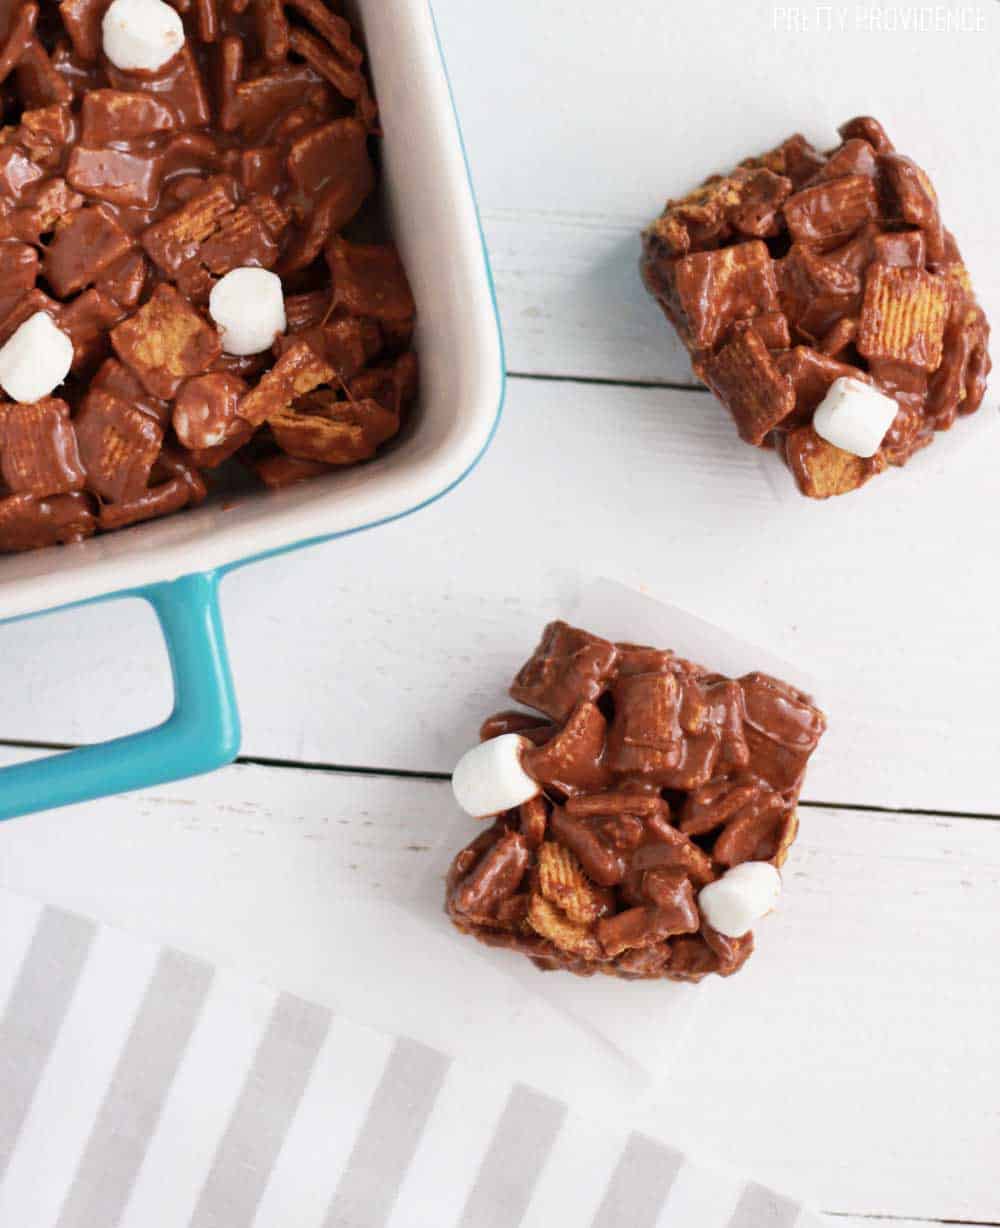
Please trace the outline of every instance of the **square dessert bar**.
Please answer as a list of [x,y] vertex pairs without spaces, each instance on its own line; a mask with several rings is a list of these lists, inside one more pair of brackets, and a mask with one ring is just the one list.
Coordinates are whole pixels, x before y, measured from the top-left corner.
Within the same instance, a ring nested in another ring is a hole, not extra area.
[[447,881],[447,911],[456,927],[485,943],[523,952],[541,968],[639,979],[698,980],[710,973],[729,976],[743,965],[753,949],[752,924],[772,908],[780,887],[780,868],[797,832],[796,806],[807,763],[825,728],[825,718],[806,695],[760,672],[731,680],[664,650],[608,641],[558,621],[547,626],[537,650],[516,676],[509,694],[534,712],[506,711],[489,718],[481,728],[482,743],[463,757],[454,774],[455,796],[468,812],[494,821],[453,861]]
[[[821,155],[799,134],[724,176],[715,175],[683,199],[672,200],[643,234],[642,277],[690,352],[694,371],[729,409],[745,442],[779,449],[804,495],[820,499],[854,490],[890,465],[900,466],[961,415],[971,414],[981,405],[990,368],[988,322],[977,303],[955,239],[943,225],[932,183],[916,163],[896,152],[878,121],[862,116],[840,127],[841,145]],[[835,396],[819,419],[815,414],[839,379]]]

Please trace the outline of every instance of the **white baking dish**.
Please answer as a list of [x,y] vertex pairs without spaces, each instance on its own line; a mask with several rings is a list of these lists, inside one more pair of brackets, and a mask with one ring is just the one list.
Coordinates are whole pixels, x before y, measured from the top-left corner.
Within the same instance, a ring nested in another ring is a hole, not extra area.
[[415,510],[446,493],[471,470],[487,446],[498,421],[504,386],[502,345],[487,257],[441,51],[427,0],[354,0],[352,14],[366,43],[385,135],[382,145],[383,188],[393,234],[401,250],[418,303],[417,345],[422,369],[419,406],[403,435],[374,461],[282,492],[257,491],[213,502],[177,516],[71,546],[0,558],[0,619],[7,620],[110,596],[143,595],[160,615],[175,675],[175,711],[169,720],[156,729],[0,772],[0,818],[206,771],[233,759],[239,747],[239,727],[218,616],[215,585],[224,570],[271,553],[372,527]]

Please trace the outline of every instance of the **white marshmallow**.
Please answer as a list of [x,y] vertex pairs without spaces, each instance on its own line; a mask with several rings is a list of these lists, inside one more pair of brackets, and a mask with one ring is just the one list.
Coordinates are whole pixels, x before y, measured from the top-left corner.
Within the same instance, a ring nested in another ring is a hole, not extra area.
[[752,861],[740,864],[730,869],[719,879],[702,888],[698,896],[698,904],[703,917],[714,930],[733,938],[741,937],[751,929],[754,923],[773,909],[781,892],[781,875],[769,862]]
[[260,353],[270,348],[277,336],[286,330],[287,324],[282,283],[277,275],[261,268],[245,267],[228,272],[212,289],[209,301],[209,313],[219,328],[224,350],[231,355],[246,356]]
[[515,807],[535,797],[540,791],[539,784],[524,771],[521,760],[523,750],[530,745],[527,739],[517,734],[505,734],[484,742],[468,751],[456,765],[452,778],[453,793],[458,803],[471,817],[486,817]]
[[871,457],[877,452],[899,409],[897,402],[867,383],[850,377],[842,377],[835,380],[815,412],[812,425],[815,431],[826,441],[843,450],[863,458]]
[[178,12],[163,0],[114,0],[104,15],[102,26],[102,47],[110,62],[123,71],[134,70],[157,71],[170,61],[183,47],[185,38],[182,20]]
[[0,350],[0,386],[15,402],[32,403],[49,395],[63,382],[69,373],[74,355],[74,346],[69,336],[58,327],[46,312],[38,312],[22,323]]

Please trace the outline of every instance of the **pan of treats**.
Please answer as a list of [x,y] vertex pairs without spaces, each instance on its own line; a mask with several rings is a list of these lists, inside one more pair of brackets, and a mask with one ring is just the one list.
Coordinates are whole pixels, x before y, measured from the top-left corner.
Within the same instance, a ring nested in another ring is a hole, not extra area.
[[217,582],[225,570],[262,556],[371,527],[415,510],[443,494],[471,470],[493,435],[503,395],[502,347],[488,263],[440,48],[427,0],[360,0],[348,6],[323,0],[15,0],[0,11],[0,621],[116,596],[141,596],[153,604],[166,638],[176,691],[173,713],[157,728],[0,772],[0,819],[210,770],[238,753],[239,724],[217,605]]

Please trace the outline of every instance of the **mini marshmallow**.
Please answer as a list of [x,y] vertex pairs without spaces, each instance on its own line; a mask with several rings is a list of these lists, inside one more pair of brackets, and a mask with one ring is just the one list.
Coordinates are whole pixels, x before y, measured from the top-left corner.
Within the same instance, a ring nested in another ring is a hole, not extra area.
[[719,879],[702,888],[698,896],[698,904],[705,921],[715,930],[731,938],[739,938],[746,934],[757,921],[773,909],[781,892],[781,876],[771,863],[760,861],[749,861],[731,868]]
[[896,401],[880,392],[873,386],[851,377],[842,377],[835,380],[815,412],[812,425],[817,434],[835,446],[858,457],[867,458],[873,456],[878,450],[899,409]]
[[0,350],[0,386],[16,402],[31,403],[48,396],[67,378],[73,361],[74,347],[70,337],[58,327],[46,312],[38,312],[22,323]]
[[484,742],[468,751],[457,764],[452,777],[453,792],[458,804],[472,817],[486,817],[515,807],[538,795],[541,787],[523,770],[521,758],[523,750],[530,745],[527,739],[517,734],[505,734]]
[[119,69],[125,71],[134,70],[157,71],[169,62],[183,47],[185,40],[183,22],[178,12],[163,0],[114,0],[104,15],[102,26],[102,45],[107,58]]
[[212,289],[209,301],[210,315],[219,328],[224,350],[231,355],[246,356],[260,353],[270,348],[277,336],[286,330],[287,324],[282,283],[276,274],[257,267],[244,267],[228,272]]

